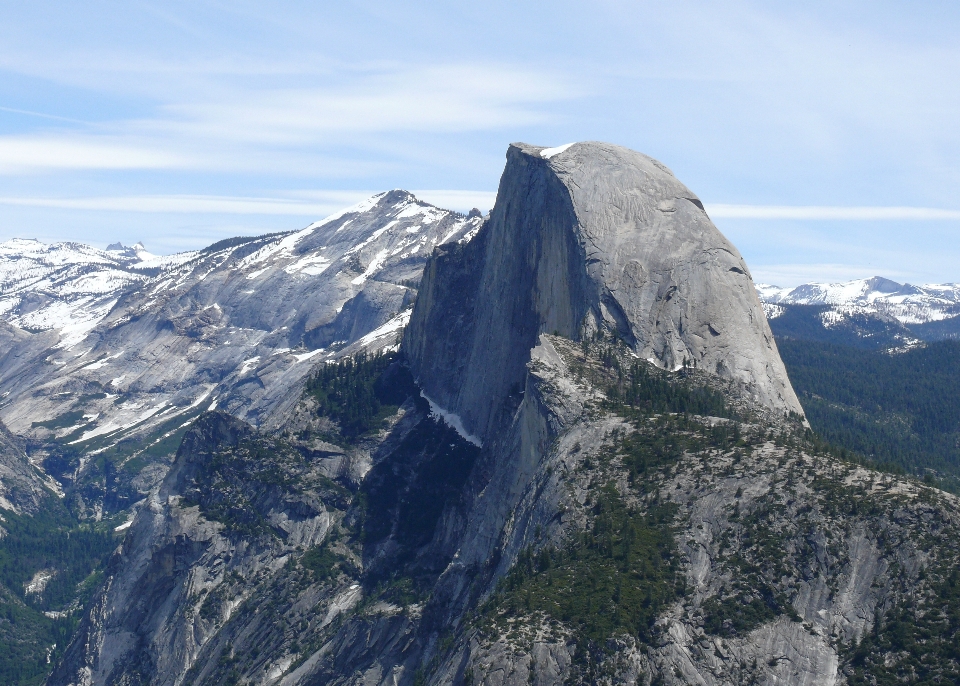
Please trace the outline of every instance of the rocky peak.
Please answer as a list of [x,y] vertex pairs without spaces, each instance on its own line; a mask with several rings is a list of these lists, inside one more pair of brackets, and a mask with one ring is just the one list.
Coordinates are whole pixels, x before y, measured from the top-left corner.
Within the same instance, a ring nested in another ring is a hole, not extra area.
[[547,148],[518,143],[509,147],[495,207],[474,242],[442,247],[428,265],[404,347],[431,400],[462,418],[467,430],[482,436],[492,431],[503,399],[520,390],[530,352],[541,333],[556,333],[579,341],[600,331],[617,334],[640,357],[671,371],[686,364],[740,383],[749,397],[773,410],[803,412],[788,380],[747,267],[737,250],[712,224],[699,199],[662,164],[647,156],[618,146],[594,142]]

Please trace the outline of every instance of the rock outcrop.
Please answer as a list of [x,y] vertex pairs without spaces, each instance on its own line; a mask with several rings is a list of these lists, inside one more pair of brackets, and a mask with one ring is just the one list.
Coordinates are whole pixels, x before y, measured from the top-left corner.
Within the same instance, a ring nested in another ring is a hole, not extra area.
[[462,419],[468,431],[484,437],[496,430],[499,401],[522,385],[529,354],[541,333],[556,333],[579,341],[600,329],[615,331],[639,357],[671,371],[689,365],[739,382],[750,397],[775,411],[803,413],[783,367],[747,267],[736,248],[714,227],[698,198],[656,160],[625,148],[602,143],[579,143],[552,150],[518,143],[510,146],[495,206],[488,221],[471,243],[444,246],[428,266],[403,348],[428,397]]
[[[511,146],[496,209],[472,242],[439,247],[430,261],[400,354],[331,367],[315,378],[284,425],[267,435],[224,415],[206,414],[187,434],[167,478],[137,515],[51,684],[377,684],[511,684],[835,684],[922,672],[945,684],[960,678],[954,647],[960,632],[950,618],[960,616],[960,502],[933,488],[843,462],[828,452],[796,414],[800,413],[742,259],[710,223],[694,197],[659,164],[639,154],[604,144],[579,144],[562,150]],[[344,427],[364,417],[368,430],[350,434]]]
[[20,441],[0,422],[0,509],[11,511],[18,514],[35,514],[40,508],[42,501],[59,491],[58,485],[30,462]]

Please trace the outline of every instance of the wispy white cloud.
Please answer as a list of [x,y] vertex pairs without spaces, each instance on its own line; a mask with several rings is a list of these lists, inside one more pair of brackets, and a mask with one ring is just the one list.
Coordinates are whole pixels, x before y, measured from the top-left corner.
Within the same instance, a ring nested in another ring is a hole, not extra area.
[[281,198],[213,196],[205,195],[161,195],[73,198],[0,197],[0,205],[95,211],[109,211],[150,213],[291,215],[302,216],[322,215],[354,203],[370,195],[362,192],[328,192],[323,199],[317,198],[310,202]]
[[881,276],[895,280],[916,282],[925,278],[922,274],[898,269],[887,266],[879,268],[875,265],[832,263],[804,263],[800,264],[772,264],[758,265],[750,270],[755,283],[776,285],[782,287],[795,287],[805,283],[837,283],[876,276]]
[[0,174],[17,174],[48,169],[74,170],[83,169],[163,169],[184,168],[195,163],[185,151],[180,153],[151,146],[127,143],[114,137],[70,135],[56,134],[25,136],[0,136]]
[[411,192],[422,200],[438,207],[460,211],[468,211],[476,207],[484,213],[492,208],[496,199],[496,192],[459,190],[416,190]]
[[[317,191],[289,191],[275,197],[198,195],[142,195],[69,198],[59,197],[30,197],[0,196],[0,205],[81,210],[159,213],[296,215],[307,216],[335,210],[359,201],[378,191],[371,190]],[[735,205],[711,204],[705,207],[712,219],[800,220],[825,221],[847,220],[858,221],[898,220],[917,221],[960,221],[960,211],[917,207],[849,207]],[[496,192],[450,189],[411,190],[419,199],[442,208],[461,210],[476,208],[486,211],[492,208],[496,199]]]
[[828,221],[843,220],[864,221],[905,220],[909,221],[938,220],[960,220],[960,210],[918,207],[848,207],[826,206],[790,206],[709,204],[704,207],[711,218],[725,218],[773,220],[781,219],[794,220],[819,220]]
[[[252,197],[201,195],[146,195],[86,197],[76,198],[0,196],[0,205],[87,211],[188,214],[275,215],[321,217],[372,196],[376,191],[342,191],[289,191],[278,197]],[[485,211],[492,207],[496,194],[491,192],[462,190],[422,190],[412,192],[421,200],[446,209],[465,211],[476,207]]]
[[[262,83],[255,85],[212,82],[204,92],[169,93],[151,116],[138,116],[76,127],[71,131],[49,130],[28,135],[0,135],[0,174],[16,174],[25,171],[101,169],[152,169],[274,172],[299,168],[317,170],[319,157],[344,146],[371,147],[371,135],[464,133],[542,124],[553,117],[545,105],[581,95],[583,91],[558,72],[499,64],[461,63],[442,66],[395,65],[355,68],[348,78],[312,78],[309,84],[281,87]],[[357,154],[324,166],[341,170],[359,164]],[[30,112],[46,118],[67,119]]]
[[86,125],[89,123],[82,120],[40,112],[9,107],[4,106],[0,106],[0,112],[5,112],[24,115],[32,117],[76,124]]
[[551,116],[538,105],[576,97],[582,91],[560,75],[543,70],[524,69],[512,66],[467,63],[442,66],[381,69],[358,74],[346,84],[281,89],[269,88],[222,94],[216,99],[165,106],[166,118],[135,123],[136,128],[165,131],[181,135],[212,137],[220,139],[269,143],[295,143],[314,140],[331,142],[330,135],[399,131],[461,132],[531,125],[545,122]]

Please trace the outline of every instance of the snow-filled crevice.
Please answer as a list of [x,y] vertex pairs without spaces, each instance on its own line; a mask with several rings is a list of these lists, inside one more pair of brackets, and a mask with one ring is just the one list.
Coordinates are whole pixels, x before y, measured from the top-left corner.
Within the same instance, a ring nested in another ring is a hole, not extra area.
[[428,403],[431,409],[432,416],[442,419],[447,425],[456,430],[459,435],[467,441],[478,447],[482,447],[482,443],[480,439],[467,431],[463,424],[462,419],[457,415],[443,408],[435,402],[421,390],[421,395]]

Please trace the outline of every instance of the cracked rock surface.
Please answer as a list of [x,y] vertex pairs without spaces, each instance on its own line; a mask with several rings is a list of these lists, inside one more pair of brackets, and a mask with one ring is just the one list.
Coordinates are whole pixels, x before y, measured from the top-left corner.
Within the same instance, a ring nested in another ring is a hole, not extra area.
[[461,417],[468,431],[482,437],[499,429],[498,400],[522,383],[529,354],[541,333],[556,333],[578,341],[600,329],[616,331],[639,357],[672,371],[686,364],[741,383],[755,401],[780,412],[803,412],[788,379],[746,265],[736,248],[714,227],[698,198],[662,164],[640,153],[605,143],[577,143],[545,158],[544,148],[523,144],[511,144],[492,215],[471,243],[445,246],[428,266],[403,347],[426,393],[440,405]]

